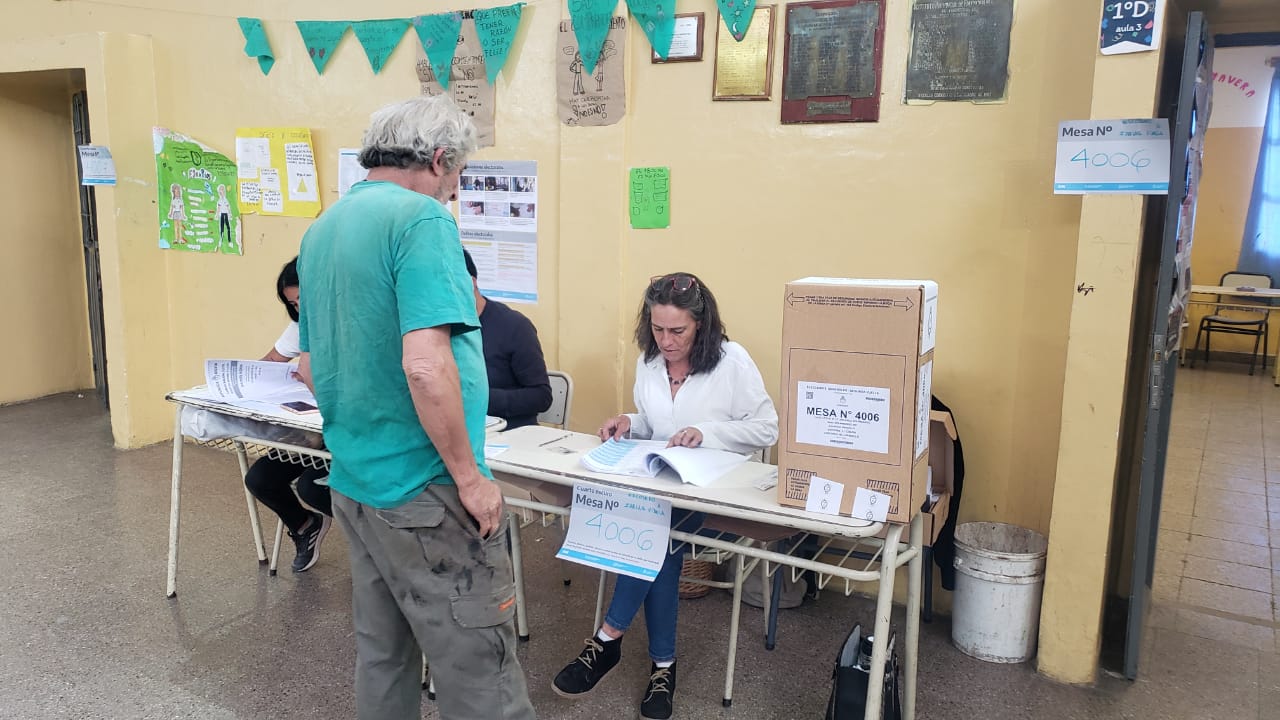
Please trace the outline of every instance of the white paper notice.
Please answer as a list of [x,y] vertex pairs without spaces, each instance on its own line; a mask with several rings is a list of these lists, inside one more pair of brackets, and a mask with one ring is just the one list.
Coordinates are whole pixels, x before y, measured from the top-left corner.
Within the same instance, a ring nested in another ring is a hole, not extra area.
[[239,179],[256,179],[262,168],[270,167],[270,140],[266,138],[236,138],[236,154],[238,170]]
[[251,204],[257,204],[261,202],[262,196],[261,185],[257,182],[242,182],[240,185],[240,199],[242,203]]
[[277,190],[263,190],[262,195],[262,211],[272,213],[284,213],[284,202],[282,193]]
[[671,526],[671,504],[669,500],[625,490],[585,483],[575,483],[569,525],[563,545],[557,554],[558,558],[616,573],[651,581],[656,577],[668,553],[668,539]]
[[885,522],[891,502],[891,496],[860,487],[855,492],[852,514],[853,517],[874,522]]
[[[668,54],[668,58],[674,59],[695,57],[698,51],[700,26],[698,17],[677,17],[674,21],[672,40]],[[655,50],[652,57],[660,58]]]
[[284,147],[288,182],[287,192],[291,201],[302,201],[313,202],[318,200],[318,192],[316,172],[314,158],[310,144],[306,142],[285,143]]
[[260,172],[260,186],[263,191],[267,191],[280,192],[281,190],[279,171],[274,168],[263,168]]
[[1118,119],[1101,120],[1064,121],[1059,124],[1054,187],[1055,194],[1168,194],[1170,178],[1170,135],[1167,119]]
[[82,145],[78,147],[81,164],[81,184],[86,186],[101,185],[116,185],[116,172],[113,159],[109,149],[103,146],[89,145]]
[[538,219],[537,166],[535,161],[471,160],[461,175],[459,185],[459,226],[462,243],[470,252],[477,266],[480,291],[487,297],[505,302],[532,303],[538,300],[538,259],[537,228]]
[[915,429],[915,448],[913,458],[919,458],[928,448],[930,415],[931,407],[931,392],[932,360],[919,368],[917,406]]
[[815,475],[810,478],[809,490],[806,499],[806,510],[810,512],[838,515],[844,488],[842,484]]
[[889,452],[890,389],[802,381],[798,383],[795,428],[796,441],[802,443],[884,454]]
[[205,374],[208,390],[215,397],[223,399],[273,400],[281,402],[294,400],[314,403],[314,398],[306,386],[292,376],[296,368],[293,364],[262,361],[209,359],[205,361]]
[[353,148],[341,148],[339,152],[339,161],[338,166],[339,172],[338,193],[340,198],[347,193],[353,185],[364,180],[367,176],[369,171],[360,165],[358,158],[360,150]]

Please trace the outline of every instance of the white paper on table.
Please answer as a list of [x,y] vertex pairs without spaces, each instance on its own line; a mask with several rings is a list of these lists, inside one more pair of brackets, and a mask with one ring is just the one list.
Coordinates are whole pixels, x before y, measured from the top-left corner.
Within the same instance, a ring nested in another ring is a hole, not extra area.
[[208,392],[216,399],[256,400],[278,405],[284,402],[300,401],[315,404],[315,399],[308,388],[292,375],[297,366],[287,363],[263,361],[211,359],[205,361],[205,374]]
[[806,498],[806,511],[835,515],[839,515],[844,486],[840,483],[815,475],[810,478],[809,488]]
[[873,491],[866,488],[858,487],[855,492],[852,516],[856,518],[876,522],[884,522],[887,518],[891,499],[889,495]]
[[510,448],[510,444],[486,443],[484,449],[484,457],[487,459],[493,458],[499,456]]

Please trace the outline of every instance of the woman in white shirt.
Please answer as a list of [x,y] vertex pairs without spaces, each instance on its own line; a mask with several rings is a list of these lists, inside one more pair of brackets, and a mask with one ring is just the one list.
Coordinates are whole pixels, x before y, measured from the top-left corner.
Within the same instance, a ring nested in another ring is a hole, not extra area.
[[[292,566],[293,572],[303,572],[310,569],[319,559],[319,546],[331,524],[332,513],[328,486],[315,482],[327,478],[327,471],[308,468],[286,461],[263,457],[256,461],[245,476],[245,484],[252,495],[278,515],[287,527],[289,535],[295,542],[296,554]],[[295,258],[283,267],[277,279],[277,296],[285,307],[291,321],[274,345],[261,359],[276,362],[289,362],[300,356],[298,320],[299,281]],[[293,486],[296,479],[296,494]]]
[[[668,445],[703,446],[747,454],[774,445],[778,436],[778,417],[758,370],[744,347],[727,339],[713,294],[694,274],[675,273],[654,278],[646,289],[634,336],[643,354],[638,360],[633,394],[637,412],[610,418],[599,429],[601,439],[630,437],[668,440]],[[639,716],[651,720],[671,718],[675,685],[675,646],[679,577],[683,560],[683,546],[668,554],[661,570],[652,582],[619,575],[604,623],[577,658],[557,675],[552,686],[559,695],[574,698],[588,693],[620,661],[621,639],[640,607],[644,605],[652,669]],[[682,531],[700,524],[702,518],[674,513]]]

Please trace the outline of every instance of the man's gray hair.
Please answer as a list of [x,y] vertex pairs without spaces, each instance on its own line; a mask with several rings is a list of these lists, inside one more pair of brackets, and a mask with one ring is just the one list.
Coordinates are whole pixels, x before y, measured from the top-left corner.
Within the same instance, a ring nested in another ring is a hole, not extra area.
[[477,148],[477,132],[471,119],[447,95],[419,96],[380,109],[371,116],[370,126],[364,134],[363,145],[358,158],[364,168],[387,167],[408,168],[415,167],[430,167],[437,149],[443,150],[440,160],[445,172],[460,168]]

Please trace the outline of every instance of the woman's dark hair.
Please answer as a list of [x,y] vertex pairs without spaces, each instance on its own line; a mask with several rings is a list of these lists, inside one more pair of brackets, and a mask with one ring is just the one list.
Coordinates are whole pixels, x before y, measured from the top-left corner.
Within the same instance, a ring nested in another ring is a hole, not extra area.
[[291,319],[295,322],[299,320],[298,309],[286,298],[284,290],[289,287],[299,287],[299,278],[297,270],[297,257],[284,265],[277,279],[277,294],[279,299],[285,307]]
[[635,333],[635,339],[647,362],[660,355],[660,349],[653,335],[651,309],[653,305],[668,305],[688,311],[698,325],[689,358],[691,365],[690,374],[708,372],[715,368],[722,356],[722,343],[729,339],[719,313],[717,303],[709,288],[698,278],[691,273],[677,272],[653,278],[648,285],[639,311]]

